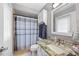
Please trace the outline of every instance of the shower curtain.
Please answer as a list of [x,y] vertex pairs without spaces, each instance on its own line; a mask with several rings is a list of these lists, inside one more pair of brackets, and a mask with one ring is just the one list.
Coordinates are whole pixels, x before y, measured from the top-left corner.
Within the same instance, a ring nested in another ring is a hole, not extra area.
[[36,43],[38,36],[38,32],[37,23],[37,19],[32,18],[28,17],[18,16],[16,16],[16,42],[17,50],[21,50],[26,48],[30,48],[30,46]]

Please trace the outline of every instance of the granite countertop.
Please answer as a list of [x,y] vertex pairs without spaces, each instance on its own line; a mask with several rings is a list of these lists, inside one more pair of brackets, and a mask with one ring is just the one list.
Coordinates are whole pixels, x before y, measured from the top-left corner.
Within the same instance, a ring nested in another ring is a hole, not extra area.
[[60,54],[56,54],[55,51],[52,50],[48,47],[46,46],[50,44],[53,46],[56,46],[56,43],[51,40],[41,40],[37,42],[40,47],[50,56],[66,56],[70,54],[77,55],[70,47],[69,45],[64,45],[62,48],[61,46],[63,45],[59,46],[57,47],[61,47],[61,49],[64,49],[64,53]]

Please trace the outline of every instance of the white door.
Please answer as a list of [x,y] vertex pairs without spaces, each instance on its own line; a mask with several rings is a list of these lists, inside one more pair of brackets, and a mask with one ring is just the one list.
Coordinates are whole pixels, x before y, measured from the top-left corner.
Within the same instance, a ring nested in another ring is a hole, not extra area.
[[[3,29],[3,20],[0,20],[0,50],[3,45],[2,38],[3,40],[3,31],[2,33]],[[0,19],[3,19],[3,15],[2,17],[3,11],[3,7],[1,3],[0,5],[0,9],[1,7],[0,12]],[[0,54],[1,56],[1,51]]]
[[[2,54],[3,51],[1,51],[2,50],[2,46],[3,46],[3,27],[2,27],[3,25],[2,25],[3,20],[0,20],[0,57]],[[0,9],[0,13],[1,13],[1,9]],[[2,18],[0,17],[0,19]],[[0,15],[0,16],[2,16]],[[1,7],[1,6],[0,6]]]
[[4,55],[8,56],[12,55],[12,11],[11,4],[5,3],[0,3],[0,56],[3,55],[1,56],[6,56]]
[[3,24],[4,26],[3,21],[3,4],[0,4],[0,9],[1,7],[0,12],[0,56],[3,55],[3,50],[4,52],[3,46],[4,48],[3,43],[3,26],[4,28]]

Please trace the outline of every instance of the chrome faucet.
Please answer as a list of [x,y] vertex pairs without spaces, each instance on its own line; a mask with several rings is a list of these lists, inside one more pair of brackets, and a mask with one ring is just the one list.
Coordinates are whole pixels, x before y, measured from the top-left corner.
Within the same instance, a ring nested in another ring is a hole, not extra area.
[[57,45],[64,44],[64,40],[59,39],[58,38],[56,42],[59,44]]
[[61,39],[57,39],[57,41],[56,41],[58,44],[59,46],[61,43]]

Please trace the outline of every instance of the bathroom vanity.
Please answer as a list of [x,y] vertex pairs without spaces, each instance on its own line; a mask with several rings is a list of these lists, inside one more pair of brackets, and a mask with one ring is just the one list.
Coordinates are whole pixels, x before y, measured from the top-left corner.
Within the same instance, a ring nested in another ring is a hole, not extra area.
[[71,46],[66,44],[62,45],[63,44],[59,45],[57,44],[59,43],[56,43],[51,40],[41,40],[39,41],[38,42],[39,48],[37,50],[37,55],[40,56],[77,56],[79,54],[77,54],[72,50]]
[[[49,39],[44,39],[40,40],[37,42],[39,46],[39,48],[37,50],[37,55],[40,56],[75,56],[79,55],[79,54],[78,54],[72,49],[73,43],[74,42],[77,41],[79,41],[79,40],[77,40],[73,39],[73,33],[76,33],[77,32],[78,34],[79,30],[79,15],[78,17],[79,13],[79,4],[71,3],[73,4],[65,3],[67,4],[62,4],[59,6],[55,8],[51,11],[51,22],[50,22],[51,24],[50,28],[51,26],[50,35],[48,33],[49,38],[48,36]],[[62,41],[62,44],[60,44],[61,42],[58,42],[64,40],[65,41],[66,40],[67,41],[71,40],[69,41],[73,41],[72,43],[68,42],[63,43]],[[54,41],[59,39],[63,39],[58,41],[57,43],[56,41]],[[51,37],[53,40],[50,40]]]

